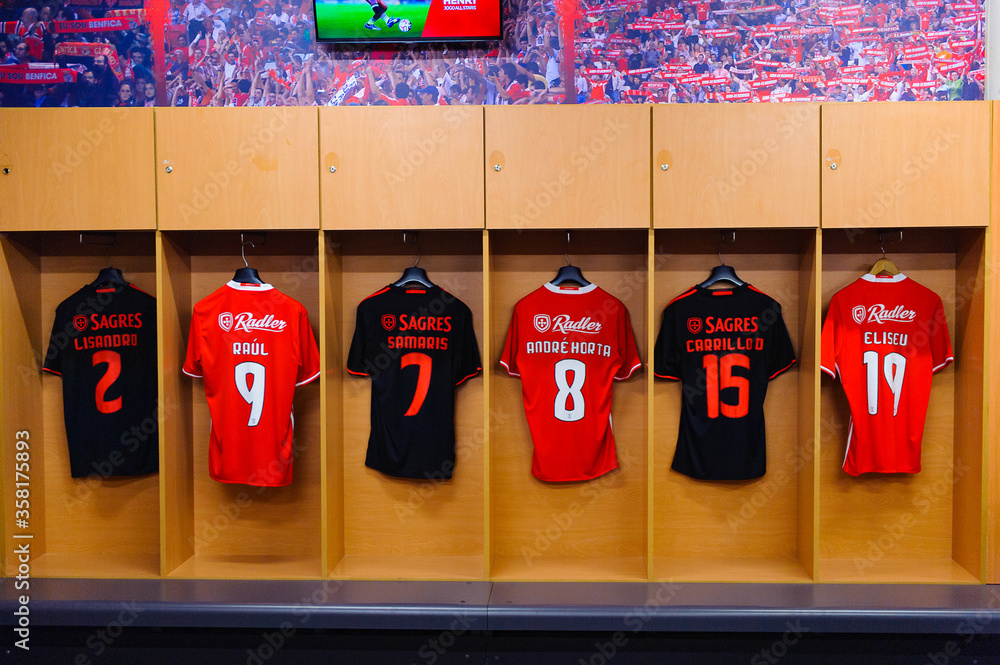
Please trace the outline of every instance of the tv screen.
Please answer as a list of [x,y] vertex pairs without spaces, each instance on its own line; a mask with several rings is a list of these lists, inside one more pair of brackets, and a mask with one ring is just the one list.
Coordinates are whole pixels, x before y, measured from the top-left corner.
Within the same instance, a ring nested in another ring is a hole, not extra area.
[[501,38],[500,0],[314,0],[317,42],[347,42],[392,43],[495,40]]

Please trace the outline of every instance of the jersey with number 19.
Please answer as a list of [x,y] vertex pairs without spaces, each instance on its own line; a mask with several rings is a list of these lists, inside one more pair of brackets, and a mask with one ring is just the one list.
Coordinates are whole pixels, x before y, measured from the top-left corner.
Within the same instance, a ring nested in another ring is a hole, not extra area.
[[560,287],[547,283],[523,298],[515,305],[501,360],[510,375],[521,378],[525,412],[533,443],[532,474],[538,479],[548,481],[575,481],[596,478],[618,467],[611,418],[613,381],[627,379],[641,366],[628,311],[620,300],[593,284],[580,288]]
[[295,388],[315,380],[320,374],[319,353],[305,307],[269,284],[244,284],[230,281],[195,305],[183,372],[203,381],[212,422],[209,455],[210,476],[217,481],[272,487],[292,483],[293,435],[292,405]]
[[914,473],[921,471],[920,452],[933,375],[954,360],[941,298],[932,291],[901,274],[884,276],[867,274],[833,295],[822,331],[821,370],[841,381],[850,407],[851,421],[843,469],[852,476],[867,472]]

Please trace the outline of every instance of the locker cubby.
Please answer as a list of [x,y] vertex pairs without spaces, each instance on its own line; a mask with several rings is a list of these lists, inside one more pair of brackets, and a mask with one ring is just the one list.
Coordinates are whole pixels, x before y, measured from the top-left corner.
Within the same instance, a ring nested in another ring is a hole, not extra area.
[[811,229],[737,229],[731,241],[723,243],[720,231],[706,230],[657,230],[654,236],[651,331],[652,345],[659,330],[664,308],[675,297],[705,279],[721,258],[735,269],[740,278],[778,300],[799,362],[769,383],[765,404],[767,471],[762,478],[744,481],[709,481],[693,479],[671,469],[681,412],[682,390],[680,382],[651,378],[650,418],[652,422],[651,469],[651,579],[723,582],[807,582],[812,580],[814,524],[815,442],[818,325],[816,312],[818,231]]
[[485,380],[475,376],[456,389],[456,462],[452,478],[404,479],[389,477],[364,465],[370,430],[371,379],[346,373],[346,360],[355,328],[358,303],[399,278],[403,270],[418,260],[432,281],[464,302],[472,311],[484,367],[488,356],[484,335],[483,230],[407,232],[405,245],[403,231],[325,231],[324,260],[325,343],[324,356],[326,428],[326,533],[327,573],[337,579],[427,579],[476,580],[485,578],[485,457],[487,444],[484,420]]
[[[81,241],[80,232],[13,232],[0,235],[0,345],[3,349],[0,419],[4,436],[5,531],[7,536],[32,534],[31,540],[10,540],[11,547],[28,542],[32,554],[30,575],[44,577],[99,578],[147,578],[159,575],[159,497],[157,473],[134,477],[111,477],[105,465],[96,466],[92,477],[73,479],[70,473],[60,377],[41,371],[58,304],[94,279],[110,263],[121,269],[126,279],[152,295],[156,291],[154,231],[107,233]],[[15,481],[16,446],[15,431],[27,431],[29,444],[28,529],[15,523]],[[17,560],[9,557],[6,575],[16,575]]]
[[[295,417],[293,483],[285,487],[267,488],[217,482],[208,476],[210,418],[202,381],[182,374],[194,304],[231,280],[236,269],[243,267],[240,232],[162,231],[158,233],[157,248],[161,338],[161,463],[163,506],[163,576],[186,578],[238,578],[255,579],[316,578],[321,573],[321,417],[319,380],[296,389],[293,408]],[[256,244],[245,248],[248,264],[259,271],[262,279],[306,306],[314,333],[320,335],[318,231],[271,231],[245,237]]]
[[566,259],[581,267],[585,277],[619,299],[628,307],[640,355],[647,369],[650,347],[647,334],[648,230],[587,230],[574,230],[567,245],[567,231],[489,231],[489,338],[486,362],[490,367],[489,501],[490,577],[495,580],[641,581],[647,579],[647,383],[638,371],[628,380],[615,383],[612,413],[619,468],[586,482],[554,483],[540,481],[531,476],[532,441],[525,418],[520,379],[509,376],[499,362],[513,307],[518,300],[553,278]]
[[[936,292],[943,300],[956,362],[934,375],[922,446],[922,470],[916,474],[864,474],[854,478],[841,470],[848,435],[849,409],[841,384],[824,375],[821,388],[818,553],[818,582],[974,583],[985,580],[984,523],[985,388],[986,231],[982,229],[904,229],[902,240],[883,245],[889,256],[904,274]],[[873,230],[848,229],[824,232],[822,266],[822,300],[824,316],[832,295],[868,271],[882,253],[877,235]]]

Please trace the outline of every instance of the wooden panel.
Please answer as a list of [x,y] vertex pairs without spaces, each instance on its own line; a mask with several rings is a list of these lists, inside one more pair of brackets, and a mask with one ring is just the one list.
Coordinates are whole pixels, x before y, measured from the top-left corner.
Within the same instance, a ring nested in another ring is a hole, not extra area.
[[[483,474],[485,448],[483,378],[472,378],[457,389],[455,410],[456,460],[452,478],[418,480],[389,477],[364,465],[371,425],[371,380],[364,377],[346,376],[343,387],[343,418],[344,558],[333,575],[396,578],[407,574],[439,576],[445,579],[482,578],[484,545]],[[461,232],[422,232],[419,237],[420,249],[402,243],[402,233],[343,233],[336,238],[341,243],[344,321],[336,341],[347,354],[354,331],[356,307],[365,298],[399,278],[403,268],[412,265],[417,251],[421,253],[420,263],[434,282],[464,302],[472,311],[477,340],[482,338],[484,320],[482,279],[481,231]],[[407,557],[413,560],[401,568],[378,568],[377,562],[393,567]],[[448,562],[465,562],[451,569]]]
[[829,228],[925,227],[934,226],[986,226],[989,218],[989,187],[990,147],[984,137],[989,135],[989,105],[984,102],[964,102],[947,104],[927,103],[824,104],[822,108],[822,225]]
[[900,559],[888,558],[880,561],[876,577],[862,566],[860,570],[857,559],[841,559],[823,560],[817,582],[866,583],[877,582],[884,583],[923,584],[931,583],[952,584],[974,584],[979,581],[963,567],[950,558],[936,559]]
[[343,269],[339,243],[332,242],[328,234],[321,232],[320,277],[320,295],[323,307],[321,314],[319,335],[322,367],[321,400],[324,415],[321,422],[322,478],[324,502],[322,508],[323,550],[323,572],[330,575],[336,563],[344,557],[344,531],[343,392],[345,351],[340,341],[345,323],[342,297]]
[[[202,382],[185,376],[180,379],[191,384],[190,428],[186,445],[193,447],[193,496],[192,531],[183,535],[195,553],[168,574],[174,577],[274,578],[318,577],[321,573],[320,392],[318,381],[296,389],[294,401],[295,433],[293,445],[294,481],[286,487],[266,488],[216,482],[208,476],[210,417]],[[314,332],[319,329],[319,294],[317,233],[276,231],[268,233],[256,247],[247,248],[247,258],[263,279],[305,306]],[[239,233],[193,233],[169,235],[190,257],[190,301],[193,305],[226,283],[242,263],[238,255]],[[183,356],[188,334],[177,351]]]
[[292,107],[249,108],[156,109],[156,168],[159,229],[318,229],[319,225],[318,138],[316,109]]
[[987,556],[987,583],[1000,583],[1000,444],[1000,388],[1000,355],[997,344],[1000,339],[1000,308],[995,303],[997,274],[995,268],[1000,262],[1000,190],[996,182],[1000,174],[1000,102],[993,102],[992,201],[991,227],[987,234],[987,243],[989,275],[985,285],[987,306],[986,321],[986,356],[989,360],[988,370],[987,450],[988,472],[986,512],[988,517]]
[[156,223],[153,142],[153,109],[30,109],[3,109],[4,130],[0,135],[0,211],[0,230],[20,230],[155,229]]
[[[5,538],[24,531],[15,528],[15,469],[17,432],[27,430],[29,448],[30,532],[33,536],[31,546],[36,556],[46,552],[45,528],[44,433],[42,414],[37,405],[41,403],[42,379],[39,360],[42,356],[43,340],[40,305],[41,264],[36,243],[20,234],[0,235],[0,433],[3,437],[0,460],[3,464],[3,521]],[[16,575],[17,562],[12,558],[6,561],[5,576]],[[13,550],[12,546],[3,548],[6,555]]]
[[323,229],[483,228],[484,222],[483,141],[483,110],[477,106],[399,107],[328,107],[319,109]]
[[[692,479],[671,469],[679,429],[682,390],[679,382],[659,380],[654,383],[654,517],[653,544],[656,576],[661,579],[683,579],[726,581],[774,581],[776,575],[787,575],[784,581],[809,579],[809,554],[802,542],[811,535],[811,505],[800,506],[801,499],[810,492],[812,454],[807,436],[815,423],[809,383],[815,380],[815,323],[808,319],[810,286],[815,279],[812,260],[816,231],[781,231],[737,230],[735,242],[721,247],[725,259],[742,278],[780,302],[783,316],[800,364],[770,382],[764,405],[767,443],[767,474],[758,480],[717,482]],[[707,277],[711,267],[718,264],[719,234],[715,231],[657,231],[654,316],[658,333],[662,312],[671,299]],[[730,563],[757,560],[755,565]]]
[[[484,321],[480,347],[483,370],[483,411],[484,441],[483,470],[484,475],[483,492],[484,555],[482,563],[482,575],[484,579],[489,579],[493,559],[492,552],[492,525],[491,514],[492,496],[489,479],[491,478],[490,456],[491,444],[491,409],[494,380],[494,365],[488,354],[492,348],[492,319]],[[492,317],[492,279],[493,265],[489,231],[485,229],[482,233],[483,283],[483,309],[484,317]]]
[[486,107],[486,224],[488,228],[648,228],[650,223],[650,111],[647,106],[576,106]]
[[[865,474],[854,478],[841,470],[848,433],[849,410],[842,386],[825,376],[822,381],[821,400],[819,580],[827,581],[857,581],[876,582],[897,580],[899,561],[953,561],[954,481],[974,475],[977,462],[957,456],[963,447],[956,445],[956,374],[960,371],[980,371],[957,363],[934,374],[922,445],[922,471],[917,474]],[[959,293],[956,288],[957,234],[946,230],[906,230],[902,242],[889,248],[890,256],[906,275],[941,295],[950,331],[956,344],[956,304]],[[824,315],[832,295],[865,273],[881,253],[874,232],[856,233],[824,233],[822,296]],[[942,577],[928,577],[922,581],[937,582],[953,580],[950,573]],[[974,580],[979,571],[965,573]],[[931,566],[926,571],[945,570]]]
[[[646,579],[647,477],[646,381],[639,375],[615,385],[612,415],[619,468],[595,480],[577,483],[545,483],[531,476],[532,441],[524,415],[521,383],[497,365],[515,302],[553,278],[562,262],[567,240],[564,233],[531,231],[527,236],[513,232],[491,232],[492,260],[489,363],[493,365],[490,411],[491,577],[498,579],[543,580],[547,579],[626,580]],[[590,280],[621,300],[628,308],[641,357],[648,362],[649,341],[646,334],[647,298],[647,232],[574,231],[569,256]]]
[[798,511],[797,518],[798,530],[797,545],[798,561],[804,566],[811,578],[815,578],[818,543],[818,515],[819,499],[817,446],[820,431],[819,404],[821,373],[819,369],[821,324],[819,296],[821,289],[822,234],[817,228],[813,243],[808,243],[802,255],[799,271],[803,278],[800,282],[798,311],[802,345],[798,353],[799,373],[799,393],[798,452],[796,466],[798,473],[797,503]]
[[160,371],[159,396],[165,407],[160,414],[160,485],[161,575],[169,574],[194,554],[193,535],[194,495],[193,483],[194,471],[193,448],[191,444],[193,415],[192,381],[180,372],[186,353],[186,343],[192,315],[190,255],[176,237],[157,231],[157,304],[159,327],[158,355]]
[[819,225],[819,178],[817,172],[820,120],[819,104],[721,104],[717,105],[657,105],[653,107],[653,197],[654,227],[661,228],[815,227]]

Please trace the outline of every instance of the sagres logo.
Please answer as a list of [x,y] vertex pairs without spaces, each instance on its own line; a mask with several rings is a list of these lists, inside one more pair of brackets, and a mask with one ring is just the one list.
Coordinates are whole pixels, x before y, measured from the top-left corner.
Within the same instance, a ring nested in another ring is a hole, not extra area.
[[696,317],[688,318],[687,325],[688,330],[692,334],[697,334],[701,331],[702,327],[702,320]]
[[88,325],[88,320],[86,316],[82,315],[76,315],[73,319],[73,325],[78,331],[82,331],[86,329]]
[[865,319],[866,313],[866,308],[862,306],[855,306],[852,311],[852,316],[854,320],[857,324],[863,324]]
[[233,321],[233,317],[232,313],[228,312],[224,312],[219,314],[218,322],[221,329],[228,332],[232,329]]
[[538,332],[543,333],[547,332],[550,328],[551,324],[551,317],[547,314],[535,314],[533,321],[534,326]]
[[381,321],[382,326],[385,330],[390,331],[394,329],[396,324],[396,319],[394,315],[387,314],[382,316]]
[[898,305],[891,309],[881,303],[867,308],[867,318],[865,318],[865,307],[855,307],[853,313],[855,320],[859,323],[863,322],[858,319],[858,311],[860,308],[862,318],[868,323],[909,323],[914,321],[916,317],[916,311],[905,309],[903,305]]

